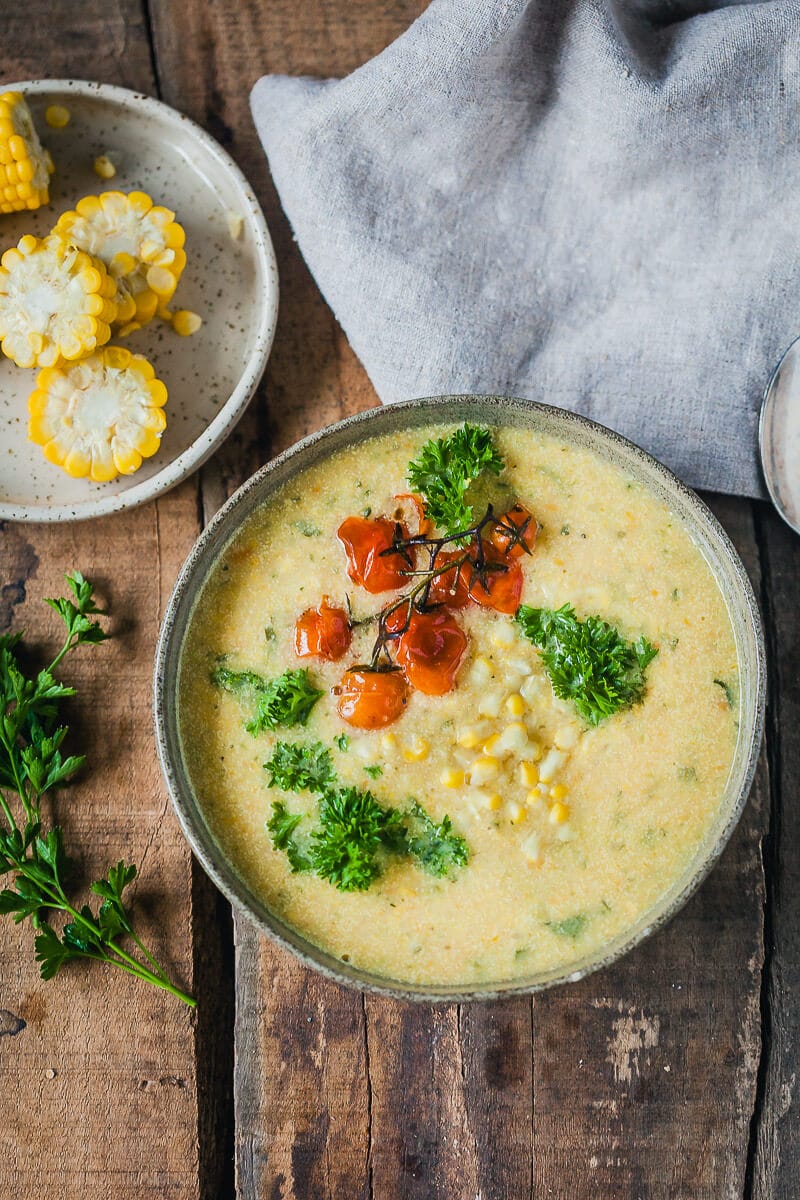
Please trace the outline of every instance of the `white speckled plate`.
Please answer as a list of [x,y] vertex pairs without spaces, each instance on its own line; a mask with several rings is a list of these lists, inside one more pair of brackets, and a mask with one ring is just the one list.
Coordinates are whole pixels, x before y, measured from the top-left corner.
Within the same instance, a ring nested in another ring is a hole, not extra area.
[[[51,205],[36,212],[0,216],[0,253],[26,233],[47,234],[61,212],[71,208],[82,195],[109,190],[142,190],[174,211],[186,231],[187,264],[171,306],[197,311],[205,323],[196,335],[183,339],[159,319],[124,340],[111,338],[148,357],[168,387],[167,426],[159,451],[133,475],[103,485],[73,478],[45,460],[40,448],[27,441],[27,401],[37,375],[0,357],[0,520],[70,521],[103,515],[140,504],[167,490],[200,466],[228,435],[247,406],[263,373],[274,335],[278,303],[278,285],[274,251],[259,204],[242,173],[218,143],[186,117],[149,97],[119,88],[80,81],[44,80],[3,85],[0,90],[21,90],[26,94],[41,138],[55,160],[56,172],[51,181]],[[67,106],[72,120],[63,130],[51,129],[44,120],[44,110],[53,102]],[[94,158],[105,153],[118,169],[114,180],[102,181],[93,171]],[[242,237],[234,241],[227,226],[229,211],[243,218]]]

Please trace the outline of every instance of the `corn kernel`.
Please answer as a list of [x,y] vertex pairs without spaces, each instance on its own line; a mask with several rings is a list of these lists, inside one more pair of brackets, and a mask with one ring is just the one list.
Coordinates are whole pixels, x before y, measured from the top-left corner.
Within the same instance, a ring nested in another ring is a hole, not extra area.
[[384,750],[389,751],[396,749],[397,745],[397,738],[394,733],[388,732],[390,733],[384,733],[381,737],[381,745]]
[[551,807],[548,816],[549,822],[554,825],[561,825],[567,821],[570,813],[569,806],[560,801],[556,801]]
[[495,755],[498,749],[501,740],[501,736],[498,732],[489,737],[483,746],[483,753],[490,756]]
[[93,168],[96,175],[105,180],[114,178],[116,174],[116,168],[111,160],[105,155],[100,155],[94,161]]
[[506,664],[509,669],[519,675],[527,677],[532,675],[533,667],[530,661],[522,657],[514,657],[508,659]]
[[537,767],[533,762],[527,761],[522,761],[519,767],[519,778],[523,786],[530,788],[534,788],[539,781],[539,772]]
[[458,736],[457,741],[459,746],[468,749],[475,749],[480,745],[483,739],[483,732],[481,728],[473,725],[465,727]]
[[232,210],[226,211],[226,219],[229,235],[231,239],[237,241],[241,239],[244,223],[242,216]]
[[563,764],[566,756],[560,751],[551,749],[544,758],[541,763],[539,769],[540,780],[544,783],[549,783],[553,781],[557,772]]
[[471,669],[470,675],[473,682],[478,683],[485,683],[494,677],[494,668],[491,662],[484,656],[481,655],[476,657]]
[[492,633],[492,640],[495,645],[503,647],[508,647],[514,644],[516,637],[515,631],[509,622],[498,619],[495,624],[495,627]]
[[202,318],[196,313],[189,310],[179,310],[173,314],[172,325],[175,332],[182,336],[187,337],[192,335],[198,331],[202,325]]
[[505,707],[509,714],[515,717],[520,717],[524,714],[526,706],[523,697],[518,693],[508,696],[505,702]]
[[530,760],[535,763],[539,763],[542,758],[543,752],[539,743],[534,740],[531,740],[527,751],[527,755]]
[[493,779],[497,776],[499,769],[499,763],[497,759],[491,756],[484,756],[475,760],[470,771],[470,785],[479,787]]
[[542,684],[540,678],[535,674],[529,674],[525,679],[520,688],[520,692],[527,703],[532,704],[536,699],[540,693]]
[[565,799],[568,793],[567,787],[563,784],[557,784],[550,788],[550,797],[555,801],[560,801]]
[[522,722],[511,722],[503,731],[498,744],[498,749],[503,751],[521,753],[527,751],[529,746],[528,731]]
[[71,116],[69,109],[61,105],[54,104],[47,107],[45,111],[45,120],[48,126],[52,128],[59,129],[66,127],[70,120]]
[[493,793],[489,799],[488,806],[492,811],[497,811],[502,807],[503,801],[503,797],[497,793]]
[[532,833],[524,841],[521,848],[526,858],[532,866],[536,864],[541,860],[541,854],[540,839],[538,833]]
[[478,703],[478,712],[481,716],[490,717],[495,717],[499,716],[502,700],[500,693],[488,692],[481,697]]
[[464,772],[460,770],[452,768],[447,768],[440,774],[440,782],[444,787],[451,788],[459,788],[463,786],[464,782]]
[[512,823],[517,824],[521,823],[527,818],[527,811],[525,807],[516,802],[514,802],[509,805],[509,817]]
[[417,738],[411,743],[404,748],[403,755],[406,761],[411,762],[424,760],[427,756],[431,747],[425,738]]
[[534,807],[540,804],[542,800],[542,796],[538,788],[533,788],[528,794],[526,798],[526,802],[529,807]]
[[573,749],[577,741],[577,732],[572,726],[563,726],[557,730],[554,739],[554,745],[560,750],[568,750]]

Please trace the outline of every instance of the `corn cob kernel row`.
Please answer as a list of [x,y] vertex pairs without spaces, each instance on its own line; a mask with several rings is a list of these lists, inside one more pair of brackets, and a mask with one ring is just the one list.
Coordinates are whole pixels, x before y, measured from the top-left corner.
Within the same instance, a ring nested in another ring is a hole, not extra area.
[[116,286],[101,261],[53,236],[42,239],[27,234],[0,258],[0,345],[4,354],[21,367],[53,366],[62,360],[72,361],[91,353],[110,339],[112,323],[117,319]]
[[167,388],[156,376],[152,366],[143,356],[131,354],[126,348],[108,346],[77,362],[43,370],[38,375],[36,388],[29,400],[29,438],[42,447],[46,458],[74,477],[89,477],[96,482],[110,481],[120,474],[129,475],[158,450],[166,422],[164,408],[167,398]]
[[49,202],[49,177],[53,168],[50,156],[40,143],[28,105],[21,92],[8,91],[0,95],[0,214],[36,209]]

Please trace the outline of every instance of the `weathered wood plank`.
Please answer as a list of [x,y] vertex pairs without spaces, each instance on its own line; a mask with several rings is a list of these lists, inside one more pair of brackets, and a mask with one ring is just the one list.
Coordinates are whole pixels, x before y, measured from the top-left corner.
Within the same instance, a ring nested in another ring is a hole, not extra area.
[[[33,960],[32,931],[4,921],[0,943],[0,1005],[27,1022],[20,1034],[0,1041],[4,1080],[0,1134],[0,1194],[11,1196],[47,1195],[57,1200],[86,1196],[123,1200],[161,1197],[173,1190],[197,1197],[197,1109],[194,1022],[188,1011],[165,995],[102,967],[75,964],[50,983],[42,983]],[[63,570],[78,566],[93,579],[112,614],[113,639],[97,649],[82,649],[65,669],[79,691],[70,712],[74,746],[87,754],[88,766],[73,789],[57,797],[54,814],[64,827],[67,847],[78,852],[78,878],[84,885],[123,855],[142,865],[134,899],[137,917],[155,952],[176,976],[192,987],[188,849],[169,810],[158,772],[150,717],[151,665],[163,599],[194,534],[195,489],[190,483],[149,509],[78,527],[5,527],[0,538],[0,578],[7,581],[5,617],[15,629],[24,625],[33,643],[52,649],[56,629],[42,597],[62,593]]]
[[[169,1195],[198,1196],[198,1110],[196,1048],[201,1026],[176,1002],[119,974],[85,964],[66,969],[54,982],[42,983],[33,962],[32,933],[4,921],[0,941],[0,1005],[26,1023],[15,1036],[0,1039],[4,1086],[0,1109],[0,1192],[3,1196],[143,1200]],[[62,592],[63,571],[77,566],[96,581],[112,612],[113,640],[94,651],[82,650],[66,669],[80,691],[71,713],[75,746],[87,753],[89,766],[73,790],[56,798],[56,815],[65,827],[67,845],[80,850],[79,875],[84,883],[123,854],[143,866],[134,905],[155,949],[180,980],[193,987],[193,948],[189,900],[191,857],[168,807],[157,767],[150,714],[152,660],[160,616],[178,568],[198,529],[195,481],[187,483],[155,505],[95,523],[58,527],[0,526],[0,629],[25,625],[33,642],[52,647],[55,627],[41,597]],[[46,76],[95,78],[151,91],[154,87],[144,8],[138,0],[87,0],[79,6],[34,0],[3,9],[0,73],[7,80]]]
[[771,671],[767,726],[772,787],[771,804],[772,822],[766,852],[770,905],[767,929],[767,963],[764,996],[765,1049],[758,1106],[753,1131],[752,1197],[756,1200],[794,1200],[800,1193],[800,1160],[796,1151],[800,1134],[800,1107],[797,1100],[797,1084],[800,1071],[800,1014],[797,1009],[800,992],[800,925],[798,918],[800,883],[797,848],[800,843],[800,810],[796,801],[800,772],[800,621],[797,614],[800,591],[800,541],[766,504],[757,511],[757,533],[764,561],[763,599],[767,626]]

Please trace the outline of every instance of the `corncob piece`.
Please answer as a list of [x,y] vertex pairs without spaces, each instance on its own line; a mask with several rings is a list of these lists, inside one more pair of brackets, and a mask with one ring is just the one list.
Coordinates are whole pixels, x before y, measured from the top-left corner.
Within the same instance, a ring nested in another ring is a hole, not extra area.
[[54,366],[61,360],[74,360],[88,354],[109,340],[111,323],[117,318],[116,286],[102,262],[53,235],[42,240],[27,234],[0,258],[0,345],[4,354],[22,367]]
[[152,365],[142,356],[132,354],[123,347],[108,346],[73,364],[42,370],[38,375],[36,389],[29,398],[29,438],[42,447],[46,458],[74,477],[89,477],[96,482],[110,481],[120,474],[131,475],[141,466],[143,459],[157,453],[166,423],[164,408],[167,398],[167,388],[155,375]]
[[149,322],[157,312],[165,314],[186,263],[184,229],[174,220],[175,214],[165,207],[154,205],[151,197],[142,192],[124,193],[112,190],[98,196],[90,195],[81,199],[74,210],[62,214],[53,231],[103,261],[116,281],[120,293],[118,321],[128,332]]
[[5,213],[38,209],[41,205],[49,203],[49,176],[52,172],[52,160],[40,143],[27,102],[21,92],[8,91],[0,95],[0,212]]

